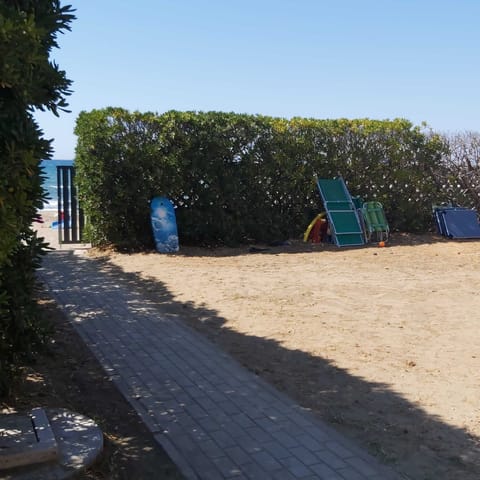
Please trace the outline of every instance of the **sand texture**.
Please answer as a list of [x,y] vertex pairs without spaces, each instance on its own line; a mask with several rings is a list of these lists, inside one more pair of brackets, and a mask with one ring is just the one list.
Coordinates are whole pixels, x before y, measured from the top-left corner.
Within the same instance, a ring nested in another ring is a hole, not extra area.
[[249,248],[207,250],[183,246],[178,254],[140,253],[136,254],[90,251],[89,255],[106,257],[111,269],[129,277],[135,285],[159,302],[165,313],[175,315],[209,337],[251,370],[260,375],[374,454],[414,479],[479,479],[480,473],[480,241],[450,241],[434,235],[416,236],[395,234],[385,249],[374,246],[348,249],[292,241],[290,245],[252,252]]

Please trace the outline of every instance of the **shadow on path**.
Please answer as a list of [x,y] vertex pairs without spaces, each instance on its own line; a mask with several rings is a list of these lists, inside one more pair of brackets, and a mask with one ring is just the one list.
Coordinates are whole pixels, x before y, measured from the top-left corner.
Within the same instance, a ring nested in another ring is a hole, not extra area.
[[[76,261],[80,268],[94,269],[102,274],[101,283],[93,283],[88,289],[83,288],[82,295],[94,296],[100,287],[103,295],[116,291],[119,284],[126,285],[129,290],[149,300],[149,304],[171,319],[184,322],[203,334],[229,353],[248,369],[261,377],[292,398],[301,405],[367,450],[382,462],[391,465],[406,478],[448,480],[452,479],[473,480],[480,478],[480,446],[479,439],[470,435],[466,430],[449,425],[404,398],[387,385],[366,381],[335,366],[328,360],[297,350],[290,350],[273,340],[239,333],[225,326],[226,321],[215,310],[199,308],[190,303],[182,303],[174,299],[164,284],[154,279],[144,279],[135,274],[127,273],[102,258],[93,259],[79,257]],[[74,252],[54,252],[48,255],[74,255]],[[74,283],[68,289],[81,288]],[[97,308],[106,308],[99,304]]]

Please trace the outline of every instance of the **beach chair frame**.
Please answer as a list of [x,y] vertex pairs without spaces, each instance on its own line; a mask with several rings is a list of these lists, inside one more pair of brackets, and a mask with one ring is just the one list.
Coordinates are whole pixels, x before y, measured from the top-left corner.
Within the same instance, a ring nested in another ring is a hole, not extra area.
[[386,218],[382,204],[377,201],[369,201],[363,203],[362,210],[364,221],[365,234],[367,242],[377,241],[378,242],[384,242],[388,241],[390,231],[388,222]]
[[338,177],[333,179],[316,179],[317,184],[327,216],[329,226],[333,241],[338,247],[347,246],[359,246],[365,244],[365,238],[360,218],[351,196],[342,177]]

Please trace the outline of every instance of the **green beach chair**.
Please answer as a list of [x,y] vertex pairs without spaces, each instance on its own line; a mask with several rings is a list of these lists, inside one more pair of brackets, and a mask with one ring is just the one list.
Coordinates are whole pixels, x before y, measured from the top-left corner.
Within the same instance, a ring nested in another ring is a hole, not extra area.
[[333,179],[316,179],[317,184],[327,216],[333,241],[338,246],[350,246],[365,245],[365,240],[361,220],[353,201],[344,181],[342,177],[338,177]]
[[388,241],[389,231],[389,226],[381,203],[376,201],[364,202],[362,209],[364,219],[366,238],[367,236],[367,241]]

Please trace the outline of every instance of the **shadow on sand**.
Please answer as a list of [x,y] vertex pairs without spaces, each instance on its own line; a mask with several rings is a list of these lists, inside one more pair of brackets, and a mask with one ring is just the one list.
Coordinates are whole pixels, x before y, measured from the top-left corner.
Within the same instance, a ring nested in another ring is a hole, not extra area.
[[[82,296],[95,295],[101,287],[103,296],[115,291],[120,283],[147,300],[151,306],[175,321],[183,321],[206,336],[230,354],[249,370],[260,376],[290,397],[377,457],[382,462],[390,465],[407,478],[423,480],[449,480],[453,479],[476,480],[480,479],[480,439],[473,436],[463,429],[445,423],[441,419],[428,414],[419,406],[405,399],[388,385],[367,381],[333,365],[329,360],[297,350],[290,350],[273,340],[239,333],[225,326],[226,321],[215,310],[199,308],[190,303],[177,302],[162,282],[152,279],[144,279],[135,274],[125,272],[102,258],[77,257],[72,263],[75,269],[73,282],[67,289],[82,289]],[[69,262],[75,252],[52,252],[59,260]],[[90,285],[86,287],[82,279],[82,271],[94,278]],[[56,278],[57,274],[48,270],[43,274],[48,282],[48,277]]]
[[[338,247],[331,243],[318,243],[304,242],[298,238],[293,240],[273,242],[270,244],[258,244],[244,245],[236,247],[214,247],[210,248],[206,247],[188,246],[183,245],[179,252],[176,253],[177,256],[190,257],[231,257],[249,254],[293,254],[325,251],[335,253],[340,253],[351,250],[355,250],[370,249],[374,250],[378,248],[378,244],[375,241],[362,246],[350,246]],[[454,242],[458,244],[474,242],[480,242],[478,239],[458,239],[452,240],[437,234],[418,234],[398,233],[390,234],[389,240],[386,244],[386,248],[393,247],[409,247],[421,245],[441,244],[450,242]]]

